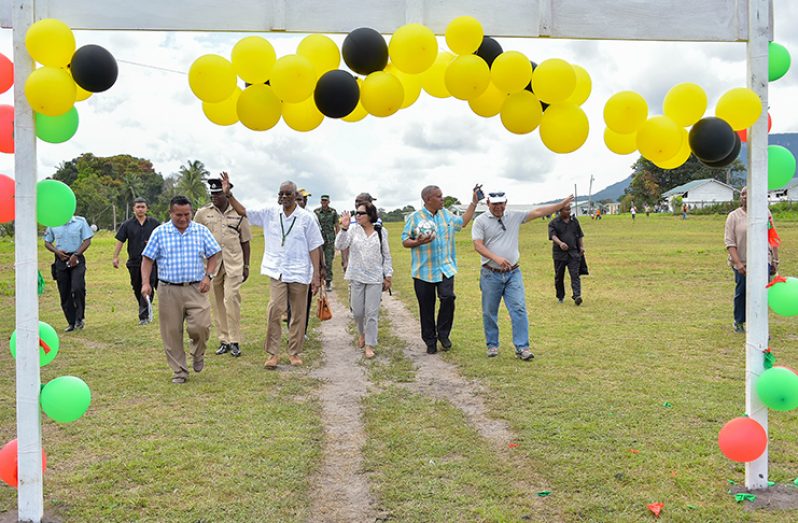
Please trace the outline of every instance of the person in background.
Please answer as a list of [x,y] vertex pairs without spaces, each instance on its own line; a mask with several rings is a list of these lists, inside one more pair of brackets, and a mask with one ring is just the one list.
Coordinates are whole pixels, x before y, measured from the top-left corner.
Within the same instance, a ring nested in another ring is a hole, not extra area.
[[54,253],[55,259],[51,269],[53,277],[57,282],[62,310],[68,323],[65,333],[84,328],[85,321],[86,287],[85,279],[86,271],[86,262],[84,253],[90,246],[93,233],[85,218],[81,216],[73,216],[65,225],[54,227],[47,227],[44,234],[44,243],[47,250]]
[[636,207],[633,204],[630,209],[631,216],[633,221],[634,221],[636,217],[637,211]]
[[[141,294],[142,283],[141,278],[141,255],[148,242],[153,231],[160,225],[159,221],[148,215],[148,204],[145,199],[139,197],[134,200],[132,205],[134,216],[122,223],[116,233],[116,244],[112,262],[115,269],[119,269],[119,255],[124,243],[127,242],[127,248],[128,258],[125,264],[129,272],[131,286],[138,305],[138,311],[139,325],[145,325],[151,323],[151,303],[148,298]],[[153,289],[153,299],[157,288],[157,266],[153,266],[150,278],[150,284]]]
[[684,203],[682,206],[682,219],[685,220],[686,220],[688,212],[689,209],[688,204]]
[[363,349],[366,358],[374,358],[374,348],[377,344],[378,322],[382,292],[391,289],[393,271],[387,231],[377,224],[378,216],[376,207],[371,203],[367,202],[359,205],[356,210],[356,224],[351,224],[349,212],[344,210],[341,229],[336,238],[335,247],[339,249],[349,248],[350,252],[349,264],[344,278],[350,282],[350,303],[359,335],[358,347]]
[[548,232],[549,238],[552,242],[553,257],[555,274],[555,292],[559,303],[563,303],[565,295],[564,281],[565,271],[567,267],[570,276],[574,302],[578,307],[583,301],[581,294],[581,283],[579,271],[581,258],[585,252],[583,240],[584,236],[577,218],[571,215],[571,205],[567,204],[559,210],[559,216],[550,222],[548,226]]
[[250,242],[252,237],[248,218],[240,216],[230,204],[222,189],[221,178],[208,179],[211,198],[211,202],[197,211],[193,221],[208,228],[222,248],[221,258],[214,276],[212,287],[215,305],[213,309],[215,325],[220,344],[215,354],[221,355],[229,352],[234,357],[239,357],[241,353],[240,345],[241,339],[241,298],[240,287],[249,278],[250,262]]
[[335,237],[339,230],[339,216],[336,210],[329,205],[330,201],[329,195],[323,194],[320,199],[321,206],[314,210],[324,240],[323,253],[324,251],[326,291],[332,291],[333,267],[333,263],[335,252]]

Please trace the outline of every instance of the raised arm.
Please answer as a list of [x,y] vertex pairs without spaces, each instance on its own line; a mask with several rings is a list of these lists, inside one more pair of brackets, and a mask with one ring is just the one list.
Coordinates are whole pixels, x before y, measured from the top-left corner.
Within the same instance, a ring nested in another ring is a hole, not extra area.
[[474,216],[478,201],[479,201],[477,193],[480,185],[476,185],[472,192],[472,199],[466,211],[463,216],[463,222],[462,226],[464,229]]
[[537,208],[532,210],[527,213],[524,222],[552,214],[572,203],[574,199],[573,195],[571,195],[557,203]]
[[247,217],[246,209],[234,196],[231,191],[231,186],[228,173],[223,170],[220,174],[222,185],[222,189],[224,193],[228,200],[228,202],[239,215],[243,217]]

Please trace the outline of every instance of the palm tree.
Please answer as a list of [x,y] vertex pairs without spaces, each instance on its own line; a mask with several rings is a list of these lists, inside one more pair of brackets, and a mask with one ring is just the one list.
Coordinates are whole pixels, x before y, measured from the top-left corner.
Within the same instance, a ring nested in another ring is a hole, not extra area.
[[177,185],[178,191],[192,202],[192,206],[196,209],[208,202],[208,192],[206,180],[210,173],[201,161],[197,160],[192,161],[190,159],[185,165],[181,165],[178,172],[179,178]]

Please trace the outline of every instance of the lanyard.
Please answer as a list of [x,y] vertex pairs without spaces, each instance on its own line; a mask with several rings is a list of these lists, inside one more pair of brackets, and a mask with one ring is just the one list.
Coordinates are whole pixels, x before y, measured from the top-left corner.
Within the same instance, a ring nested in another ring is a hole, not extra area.
[[288,231],[285,231],[283,221],[283,216],[280,212],[280,222],[282,238],[281,242],[281,246],[285,246],[285,241],[288,236],[293,228],[297,218],[298,217],[294,216],[289,228]]

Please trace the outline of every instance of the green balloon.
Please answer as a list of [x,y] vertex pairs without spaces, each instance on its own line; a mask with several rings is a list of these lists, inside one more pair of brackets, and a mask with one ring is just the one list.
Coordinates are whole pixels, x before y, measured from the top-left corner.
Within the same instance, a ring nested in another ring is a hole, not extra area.
[[70,110],[63,114],[58,116],[49,116],[39,113],[35,113],[35,122],[36,136],[46,142],[58,144],[65,142],[74,136],[78,128],[79,120],[77,109],[73,106]]
[[[40,345],[40,368],[53,361],[58,354],[60,343],[58,335],[55,329],[49,324],[39,321],[39,337],[48,347],[50,351],[45,351],[45,348]],[[16,329],[12,334],[9,344],[12,357],[16,359]]]
[[796,170],[796,160],[791,151],[783,146],[775,145],[768,145],[768,190],[774,190],[782,188],[788,184],[795,174]]
[[788,411],[798,407],[798,375],[791,371],[785,368],[774,367],[763,372],[757,380],[756,385],[757,394],[762,402],[770,409],[781,411]]
[[40,398],[42,409],[52,420],[61,423],[70,423],[80,418],[87,410],[91,402],[91,392],[89,387],[82,379],[72,376],[61,376],[50,381],[42,389]]
[[791,64],[791,57],[787,49],[783,46],[775,42],[770,42],[768,46],[768,65],[769,81],[774,81],[779,79],[787,73]]
[[41,225],[53,227],[66,224],[74,214],[76,209],[76,198],[72,190],[69,186],[62,182],[55,180],[48,179],[37,182],[37,220]]
[[786,282],[782,282],[776,283],[768,288],[768,304],[772,311],[782,316],[798,316],[798,278],[788,277]]

